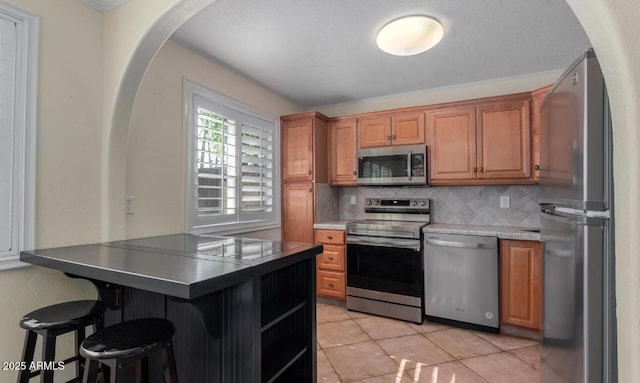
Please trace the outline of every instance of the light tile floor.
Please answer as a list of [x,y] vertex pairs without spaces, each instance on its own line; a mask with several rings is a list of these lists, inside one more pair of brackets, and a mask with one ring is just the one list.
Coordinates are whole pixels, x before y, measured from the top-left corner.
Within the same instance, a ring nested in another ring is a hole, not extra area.
[[350,312],[339,306],[323,303],[317,303],[317,333],[318,383],[474,383],[478,382],[489,383],[540,383],[540,347],[537,341],[502,335],[472,331],[439,324],[426,322],[421,325],[355,312]]

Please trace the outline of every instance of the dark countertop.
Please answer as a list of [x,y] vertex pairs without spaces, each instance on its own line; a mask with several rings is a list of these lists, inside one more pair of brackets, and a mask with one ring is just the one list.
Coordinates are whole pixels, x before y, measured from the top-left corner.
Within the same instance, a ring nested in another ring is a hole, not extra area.
[[237,284],[275,269],[307,259],[322,252],[322,247],[318,245],[203,235],[177,234],[171,235],[94,244],[28,251],[20,253],[21,261],[54,269],[77,276],[150,291],[185,299],[194,299],[229,286]]

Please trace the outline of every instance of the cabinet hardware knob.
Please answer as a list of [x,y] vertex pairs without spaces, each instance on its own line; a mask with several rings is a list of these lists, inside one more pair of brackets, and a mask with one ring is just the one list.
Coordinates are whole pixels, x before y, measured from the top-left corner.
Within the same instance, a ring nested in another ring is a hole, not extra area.
[[310,186],[308,189],[308,192],[312,192],[313,190]]
[[357,171],[354,170],[353,173],[353,175],[357,175]]
[[473,167],[472,170],[472,172],[475,172],[473,173],[477,172],[477,168],[475,167]]
[[481,167],[479,169],[480,172],[484,173],[484,169],[485,168]]
[[386,138],[387,141],[390,141],[391,139],[391,135],[387,135]]
[[327,236],[327,239],[331,240],[334,238],[331,236]]
[[393,140],[396,140],[396,135],[395,134],[391,136],[392,141]]
[[328,285],[330,288],[334,288],[334,284],[333,283],[329,283]]
[[327,258],[331,261],[335,260],[334,259],[334,258],[330,256]]
[[310,170],[308,170],[307,173],[308,175],[312,175],[312,171]]
[[537,164],[534,165],[534,170],[538,171],[539,169],[540,171],[540,166]]

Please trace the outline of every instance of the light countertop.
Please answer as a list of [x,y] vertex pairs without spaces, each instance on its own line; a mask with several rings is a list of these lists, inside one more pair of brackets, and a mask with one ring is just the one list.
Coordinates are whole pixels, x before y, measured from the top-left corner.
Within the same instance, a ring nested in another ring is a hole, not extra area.
[[339,230],[346,230],[346,227],[347,223],[355,221],[355,219],[352,220],[342,220],[328,221],[314,224],[314,229]]
[[430,224],[423,229],[423,232],[428,233],[459,234],[468,235],[491,236],[496,236],[501,239],[527,240],[540,241],[540,233],[530,230],[539,230],[536,228],[522,228],[514,227],[492,226],[468,225],[442,224]]

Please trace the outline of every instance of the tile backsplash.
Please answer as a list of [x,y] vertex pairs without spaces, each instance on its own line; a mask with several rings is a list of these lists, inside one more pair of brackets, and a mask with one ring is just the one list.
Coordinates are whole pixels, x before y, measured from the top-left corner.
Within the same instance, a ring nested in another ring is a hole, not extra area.
[[[475,186],[425,187],[343,187],[339,188],[339,219],[364,219],[364,198],[431,198],[431,223],[531,227],[539,227],[538,202],[539,187],[535,185],[511,185],[509,186]],[[510,196],[510,208],[500,208],[500,196]],[[352,195],[356,195],[356,205],[350,205]],[[329,204],[324,202],[325,208],[329,208]],[[328,196],[325,190],[324,196]]]

